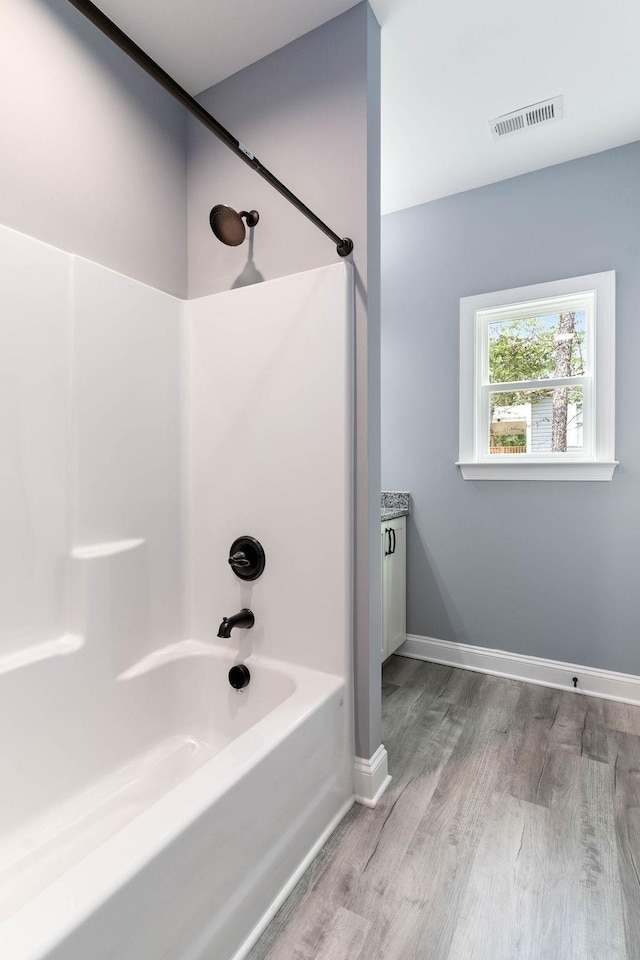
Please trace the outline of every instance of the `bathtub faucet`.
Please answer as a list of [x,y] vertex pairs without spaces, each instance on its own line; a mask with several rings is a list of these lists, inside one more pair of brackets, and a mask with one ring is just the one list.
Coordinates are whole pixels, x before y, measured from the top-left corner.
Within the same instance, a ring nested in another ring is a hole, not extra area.
[[230,617],[224,617],[220,625],[217,636],[221,638],[230,639],[231,631],[234,627],[247,629],[253,627],[255,620],[254,615],[251,610],[247,608],[243,608],[240,612]]

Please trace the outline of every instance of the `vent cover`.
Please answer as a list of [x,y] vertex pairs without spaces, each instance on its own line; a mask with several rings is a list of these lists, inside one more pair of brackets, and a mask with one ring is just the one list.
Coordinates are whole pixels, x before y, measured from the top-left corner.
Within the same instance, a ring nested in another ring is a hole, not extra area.
[[560,119],[563,114],[562,96],[536,103],[489,121],[489,124],[494,140],[498,140],[507,135],[535,126],[548,123]]

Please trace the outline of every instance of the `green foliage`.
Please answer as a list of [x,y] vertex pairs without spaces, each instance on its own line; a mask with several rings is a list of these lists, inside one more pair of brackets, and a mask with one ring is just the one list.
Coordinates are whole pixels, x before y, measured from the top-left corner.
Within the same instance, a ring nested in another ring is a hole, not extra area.
[[516,433],[512,434],[507,434],[497,435],[492,438],[492,445],[506,447],[526,446],[526,433]]
[[[489,337],[489,361],[490,379],[493,384],[527,380],[538,380],[553,376],[555,371],[556,336],[558,331],[558,323],[543,322],[541,318],[532,317],[496,324]],[[549,396],[551,391],[541,389],[527,392],[519,391],[492,395],[493,405],[510,406],[528,402],[535,402]],[[572,342],[571,365],[572,376],[583,373],[584,365],[582,351],[584,332],[576,332]],[[571,391],[570,400],[580,399],[579,391]]]

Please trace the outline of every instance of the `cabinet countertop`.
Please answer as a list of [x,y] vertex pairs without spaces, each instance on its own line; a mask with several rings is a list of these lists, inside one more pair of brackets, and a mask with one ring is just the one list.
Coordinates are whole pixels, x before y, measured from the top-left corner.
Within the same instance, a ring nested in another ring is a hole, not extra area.
[[381,523],[387,522],[401,517],[405,517],[409,515],[409,510],[401,508],[381,508]]
[[409,492],[389,491],[381,491],[381,522],[384,523],[399,518],[408,516],[410,512],[410,502],[411,500]]

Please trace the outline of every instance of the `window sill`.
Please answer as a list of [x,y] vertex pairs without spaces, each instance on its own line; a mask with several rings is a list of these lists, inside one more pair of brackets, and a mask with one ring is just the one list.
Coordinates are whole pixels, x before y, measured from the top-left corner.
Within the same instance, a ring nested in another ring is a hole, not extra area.
[[549,481],[610,481],[619,461],[561,461],[555,460],[521,461],[517,462],[500,460],[493,462],[457,462],[464,480],[510,480]]

